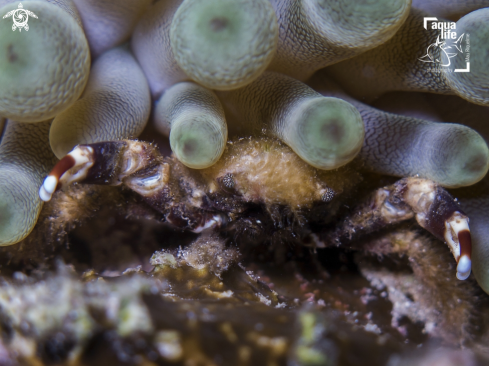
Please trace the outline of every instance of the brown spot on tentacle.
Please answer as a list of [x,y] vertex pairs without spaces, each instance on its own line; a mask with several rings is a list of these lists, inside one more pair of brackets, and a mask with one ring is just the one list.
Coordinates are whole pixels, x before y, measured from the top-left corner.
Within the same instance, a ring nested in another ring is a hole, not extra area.
[[210,22],[211,29],[216,32],[217,32],[221,31],[226,28],[229,22],[228,19],[221,17],[217,17],[213,19]]
[[13,63],[17,61],[18,59],[18,54],[14,52],[12,44],[9,44],[7,49],[8,61],[11,63]]

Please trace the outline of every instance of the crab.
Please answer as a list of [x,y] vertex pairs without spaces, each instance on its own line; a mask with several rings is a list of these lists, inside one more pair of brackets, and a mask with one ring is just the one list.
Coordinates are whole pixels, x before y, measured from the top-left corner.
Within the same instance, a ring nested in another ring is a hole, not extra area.
[[48,201],[56,191],[72,183],[122,186],[138,194],[140,204],[153,210],[159,219],[179,229],[198,233],[214,231],[242,246],[264,244],[276,241],[299,244],[313,248],[338,247],[353,247],[360,237],[415,218],[418,224],[438,239],[445,241],[457,263],[457,278],[464,281],[471,273],[471,238],[468,218],[454,198],[443,188],[434,182],[416,177],[406,177],[386,186],[375,189],[362,200],[357,198],[370,188],[354,164],[332,171],[319,170],[302,161],[291,149],[277,140],[264,137],[248,137],[229,141],[224,154],[218,163],[209,168],[199,170],[187,168],[174,157],[163,157],[155,145],[143,141],[125,140],[79,145],[57,163],[40,188],[39,194],[42,200]]

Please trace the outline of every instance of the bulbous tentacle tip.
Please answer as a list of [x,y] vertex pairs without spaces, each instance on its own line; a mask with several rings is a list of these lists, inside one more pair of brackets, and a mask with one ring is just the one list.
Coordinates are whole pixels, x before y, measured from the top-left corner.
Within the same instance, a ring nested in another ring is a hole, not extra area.
[[32,175],[26,172],[21,169],[17,169],[13,166],[7,167],[3,166],[0,172],[0,246],[6,246],[18,243],[28,235],[34,227],[41,208],[41,202],[35,198],[35,188]]
[[348,163],[359,153],[364,141],[365,127],[360,114],[354,106],[340,98],[319,97],[313,99],[296,110],[296,123],[291,125],[285,135],[285,141],[300,157],[313,166],[322,169],[335,169]]
[[304,8],[312,22],[319,31],[327,36],[332,44],[353,49],[357,48],[365,50],[379,45],[385,42],[393,36],[403,23],[408,16],[411,5],[411,0],[383,0],[372,2],[347,1],[337,2],[329,2],[314,0],[302,1]]
[[[38,16],[34,18],[29,18],[30,29],[28,33],[12,31],[12,23],[5,19],[0,23],[0,55],[8,57],[0,57],[0,114],[13,120],[24,122],[41,122],[51,118],[67,108],[79,98],[87,82],[90,66],[90,55],[87,41],[82,29],[76,20],[56,5],[41,1],[29,2],[28,10]],[[12,9],[16,9],[18,2],[1,7],[0,14],[12,13]]]
[[275,13],[269,1],[265,0],[185,0],[178,9],[172,21],[170,33],[171,48],[178,64],[190,78],[211,89],[224,90],[232,90],[243,86],[253,81],[267,68],[275,53],[278,40],[278,27]]
[[456,24],[459,39],[465,38],[465,51],[471,51],[453,58],[454,72],[450,69],[446,68],[442,68],[444,77],[452,90],[456,94],[472,103],[489,106],[489,74],[487,71],[489,67],[489,62],[487,56],[487,51],[489,47],[489,8],[484,8],[470,13],[459,20]]
[[157,105],[155,111],[155,125],[158,130],[169,137],[172,150],[178,160],[188,167],[195,169],[201,169],[209,167],[217,162],[224,151],[228,135],[228,130],[223,108],[217,96],[211,91],[193,82],[181,82],[166,90]]
[[22,239],[23,225],[22,218],[17,209],[18,208],[15,204],[15,199],[11,190],[5,191],[0,185],[0,246],[10,245],[15,243]]
[[226,126],[218,125],[211,119],[204,115],[200,116],[196,115],[192,117],[188,116],[183,120],[173,123],[170,134],[170,144],[173,152],[179,160],[181,162],[188,167],[195,169],[203,169],[211,166],[217,162],[224,151],[227,138],[227,130]]
[[[472,185],[483,179],[489,170],[489,149],[486,143],[480,134],[473,130],[465,126],[447,125],[447,129],[453,126],[453,131],[450,138],[446,140],[452,143],[450,144],[441,143],[439,147],[443,147],[445,156],[450,158],[445,160],[440,154],[438,161],[433,160],[433,164],[446,164],[444,173],[439,174],[440,184],[446,187],[454,188]],[[437,171],[436,166],[432,171]]]
[[92,66],[88,83],[82,98],[76,101],[72,106],[56,116],[53,120],[49,135],[50,143],[52,150],[58,158],[62,158],[78,144],[115,140],[137,136],[141,133],[148,120],[151,108],[149,88],[143,72],[126,46],[121,46],[112,49],[101,55]]

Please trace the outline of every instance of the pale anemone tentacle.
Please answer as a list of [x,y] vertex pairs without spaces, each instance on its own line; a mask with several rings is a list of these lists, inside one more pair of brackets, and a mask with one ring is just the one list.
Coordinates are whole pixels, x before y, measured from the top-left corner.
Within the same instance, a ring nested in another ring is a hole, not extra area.
[[[82,29],[75,20],[59,7],[45,2],[31,1],[27,10],[36,14],[38,18],[29,18],[30,32],[12,31],[12,22],[4,18],[0,23],[0,97],[0,115],[17,121],[28,122],[39,122],[53,117],[67,108],[77,100],[82,93],[88,79],[90,64],[90,57],[88,44]],[[17,8],[17,3],[12,3],[0,8],[0,14],[4,15]]]
[[456,96],[444,96],[431,94],[426,96],[428,101],[432,106],[436,107],[437,112],[443,119],[443,121],[452,121],[463,124],[472,128],[481,134],[485,140],[489,143],[489,107],[474,105]]
[[34,124],[15,122],[8,119],[0,146],[0,245],[9,245],[17,243],[28,235],[34,227],[42,207],[42,203],[38,196],[39,187],[46,175],[57,160],[51,151],[48,140],[48,133],[51,120]]
[[456,21],[465,15],[471,12],[482,8],[489,7],[489,0],[416,0],[412,0],[412,7],[417,8],[424,11],[432,16],[444,18]]
[[105,53],[99,57],[93,65],[87,87],[82,97],[72,107],[56,116],[50,129],[50,143],[54,153],[60,158],[67,154],[73,147],[79,144],[121,139],[131,137],[137,137],[142,131],[149,117],[151,106],[150,94],[147,82],[142,71],[126,46],[120,46]]
[[378,46],[394,36],[409,14],[411,0],[358,1],[354,0],[336,0],[332,1],[316,0],[271,0],[276,12],[279,25],[279,41],[277,53],[271,64],[270,69],[274,71],[282,72],[299,80],[304,81],[316,71],[324,67],[354,56]]
[[411,116],[438,122],[442,122],[457,123],[465,125],[475,130],[487,141],[489,141],[489,125],[487,121],[489,118],[489,107],[475,105],[457,96],[428,93],[398,92],[389,92],[384,95],[375,101],[372,106],[387,112]]
[[257,78],[267,67],[275,54],[278,36],[278,29],[276,15],[268,0],[184,0],[176,12],[171,25],[170,36],[171,46],[177,62],[187,75],[193,80],[211,89],[224,90],[233,90],[248,84]]
[[[488,61],[489,43],[489,8],[484,8],[470,13],[462,18],[456,23],[458,35],[470,35],[470,72],[443,72],[447,69],[442,69],[445,80],[453,92],[457,95],[473,103],[481,105],[489,106],[489,65]],[[455,69],[467,69],[467,60],[463,57],[454,57],[452,62]]]
[[182,81],[189,80],[189,78],[180,67],[177,63],[170,45],[170,30],[171,22],[176,11],[181,3],[181,0],[169,0],[165,1],[158,1],[147,10],[140,19],[132,35],[131,46],[134,54],[146,76],[153,98],[155,99],[159,98],[164,90],[176,83]]
[[[421,93],[396,91],[397,92],[390,92],[383,95],[372,103],[370,105],[375,108],[390,113],[403,115],[435,122],[442,122],[442,118],[435,107],[430,103],[429,98],[430,96],[458,98],[453,96],[438,95],[429,93]],[[446,122],[461,123],[454,119]]]
[[86,36],[88,40],[92,57],[95,58],[112,47],[118,46],[129,39],[134,28],[139,19],[152,2],[151,0],[120,0],[116,1],[108,0],[74,0],[79,11],[83,23]]
[[327,98],[322,96],[303,83],[287,76],[273,72],[266,72],[256,80],[245,87],[237,90],[217,93],[225,109],[229,128],[242,135],[263,133],[278,138],[288,145],[304,160],[313,166],[322,169],[335,169],[351,161],[359,152],[363,143],[364,135],[364,126],[359,113],[350,103],[338,98]]
[[[369,101],[388,91],[421,91],[445,94],[455,94],[473,103],[483,105],[489,105],[489,71],[486,54],[489,48],[489,8],[472,12],[459,20],[456,24],[457,38],[469,34],[470,44],[470,72],[454,72],[455,69],[467,69],[466,53],[461,53],[453,46],[445,51],[440,48],[448,46],[440,36],[440,29],[424,29],[424,17],[430,16],[417,9],[412,9],[408,18],[397,34],[386,43],[361,55],[329,67],[328,71],[342,86],[348,93],[359,99]],[[433,60],[442,60],[446,65],[450,60],[450,67],[440,67],[440,62],[425,62],[418,60],[428,53]],[[447,60],[444,52],[457,55]],[[462,37],[461,43],[465,50],[466,44]]]
[[365,124],[365,141],[358,158],[366,169],[379,173],[403,177],[418,175],[423,178],[431,179],[445,187],[460,187],[474,184],[482,179],[486,174],[489,168],[489,148],[481,135],[471,128],[457,124],[432,122],[420,119],[383,112],[353,99],[341,91],[338,86],[329,80],[322,71],[314,75],[312,86],[323,95],[343,98],[355,106],[359,111]]
[[158,102],[155,111],[155,124],[159,131],[170,137],[170,144],[173,152],[183,164],[191,168],[201,169],[206,168],[216,163],[223,153],[227,139],[227,126],[222,105],[217,97],[212,91],[192,82],[181,82],[166,90]]

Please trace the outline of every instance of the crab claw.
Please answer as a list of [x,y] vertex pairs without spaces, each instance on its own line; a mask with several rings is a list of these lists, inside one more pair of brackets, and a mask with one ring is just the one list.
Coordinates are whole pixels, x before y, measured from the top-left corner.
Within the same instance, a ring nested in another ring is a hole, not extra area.
[[430,181],[416,178],[409,178],[406,192],[404,198],[416,214],[416,219],[420,225],[429,231],[438,238],[445,241],[457,262],[457,279],[464,280],[468,278],[471,272],[471,257],[472,247],[468,216],[461,209],[457,202],[448,192],[438,185]]
[[124,184],[143,196],[151,196],[165,188],[169,178],[169,164],[161,164],[161,158],[155,147],[148,143],[126,140],[93,143],[88,145],[78,145],[67,155],[60,160],[46,178],[39,191],[40,198],[44,201],[49,201],[55,191],[65,185],[76,183],[106,185],[117,185]]
[[458,263],[457,268],[457,278],[460,280],[464,280],[468,278],[471,272],[471,253],[472,249],[470,229],[468,224],[469,220],[466,216],[457,211],[445,222],[445,233],[444,238],[451,249]]
[[[46,202],[51,200],[52,196],[57,189],[60,189],[62,184],[68,184],[83,179],[86,175],[88,170],[93,164],[91,157],[93,151],[92,147],[79,145],[72,150],[69,154],[64,157],[58,162],[45,179],[42,186],[40,187],[39,194],[40,199]],[[70,169],[74,169],[70,173],[66,174]]]
[[360,235],[368,234],[386,227],[415,217],[420,226],[427,230],[437,238],[445,241],[452,253],[457,263],[457,279],[464,280],[470,276],[472,264],[471,256],[472,250],[471,235],[469,227],[469,218],[461,209],[457,201],[441,186],[430,180],[414,177],[402,179],[394,184],[379,189],[371,196],[353,210],[355,214],[346,218],[343,225],[339,225],[335,230],[313,238],[317,247],[324,247],[328,245],[344,245],[358,239]]

